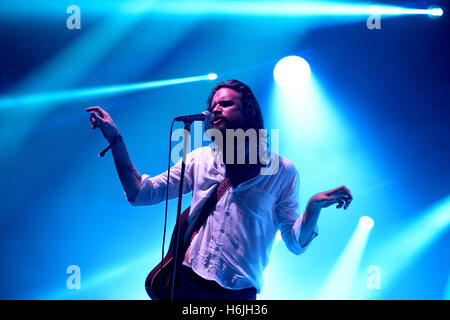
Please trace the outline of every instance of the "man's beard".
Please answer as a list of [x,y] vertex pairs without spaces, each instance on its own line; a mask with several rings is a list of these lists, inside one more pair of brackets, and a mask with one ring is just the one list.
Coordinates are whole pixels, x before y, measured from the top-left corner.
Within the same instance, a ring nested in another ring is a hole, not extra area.
[[233,129],[228,122],[228,121],[222,118],[220,122],[216,124],[213,123],[211,127],[212,129],[216,129],[220,131],[224,134],[227,128],[228,129]]

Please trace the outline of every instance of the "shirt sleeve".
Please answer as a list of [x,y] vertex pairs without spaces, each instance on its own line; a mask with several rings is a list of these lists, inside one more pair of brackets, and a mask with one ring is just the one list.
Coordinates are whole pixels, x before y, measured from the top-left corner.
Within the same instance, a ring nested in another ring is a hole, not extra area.
[[299,244],[300,235],[302,231],[302,220],[304,215],[299,216],[298,211],[299,204],[298,200],[299,190],[299,178],[297,170],[293,166],[288,169],[286,182],[283,184],[284,188],[281,193],[276,206],[277,222],[282,238],[289,250],[295,254],[301,254],[308,248],[311,242],[318,234],[318,229],[317,224],[311,237],[305,246],[303,247]]
[[[156,176],[152,177],[146,174],[142,175],[140,189],[134,201],[127,200],[134,206],[140,206],[157,204],[165,200],[166,196],[166,187],[168,184],[168,199],[172,199],[178,197],[180,181],[182,158],[175,165],[170,168],[169,184],[167,182],[168,170]],[[195,150],[186,156],[186,163],[183,187],[183,194],[191,192],[193,188],[194,164]]]

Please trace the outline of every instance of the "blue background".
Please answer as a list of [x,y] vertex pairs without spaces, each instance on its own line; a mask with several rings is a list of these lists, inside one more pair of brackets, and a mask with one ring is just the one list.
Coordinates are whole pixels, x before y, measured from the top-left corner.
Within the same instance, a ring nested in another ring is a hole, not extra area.
[[[319,219],[319,235],[304,255],[294,256],[281,241],[274,244],[269,265],[264,273],[265,283],[259,299],[315,299],[353,233],[361,216],[370,215],[375,222],[361,259],[349,299],[448,299],[450,262],[449,245],[450,195],[450,136],[448,132],[450,116],[450,26],[448,12],[434,20],[425,15],[382,18],[381,30],[367,30],[365,17],[321,17],[307,18],[234,15],[188,15],[145,13],[139,15],[121,12],[119,1],[36,2],[2,1],[0,9],[0,101],[5,97],[134,83],[216,73],[219,79],[106,96],[91,96],[51,102],[0,107],[0,255],[0,299],[147,299],[143,280],[161,257],[164,204],[148,207],[131,207],[126,200],[110,154],[101,159],[96,154],[107,145],[100,132],[90,128],[89,117],[84,108],[97,104],[109,112],[122,133],[138,172],[156,175],[166,170],[170,120],[175,116],[203,111],[210,90],[216,82],[235,78],[249,84],[260,101],[267,128],[280,128],[280,153],[293,161],[300,174],[300,215],[312,194],[345,184],[352,192],[355,200],[347,211],[326,208]],[[273,68],[279,59],[292,54],[300,55],[308,61],[312,71],[313,95],[300,94],[294,105],[283,104],[273,80]],[[76,3],[81,9],[81,30],[68,30],[66,7]],[[68,290],[66,268],[75,264],[81,269],[81,290]],[[378,265],[381,271],[381,289],[369,290],[366,285],[369,265]],[[442,202],[438,226],[431,228],[420,219],[435,214],[434,206]],[[169,204],[169,231],[175,220],[176,200]],[[427,8],[429,1],[408,2],[412,7]],[[400,244],[404,255],[396,255],[395,246]],[[448,2],[440,1],[441,7],[448,11]],[[184,197],[184,207],[189,204],[189,195]]]

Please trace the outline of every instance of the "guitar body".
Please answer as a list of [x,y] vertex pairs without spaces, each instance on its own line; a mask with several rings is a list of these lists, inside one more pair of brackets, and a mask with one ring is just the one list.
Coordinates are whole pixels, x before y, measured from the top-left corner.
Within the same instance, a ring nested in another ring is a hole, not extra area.
[[[170,296],[173,277],[173,270],[175,261],[174,257],[175,253],[176,229],[176,224],[172,234],[170,245],[167,253],[163,259],[161,268],[161,261],[157,266],[151,270],[146,279],[145,286],[147,293],[152,300],[170,300]],[[180,218],[179,250],[181,250],[184,236],[187,226],[186,219],[190,211],[190,207],[188,207],[182,214]]]

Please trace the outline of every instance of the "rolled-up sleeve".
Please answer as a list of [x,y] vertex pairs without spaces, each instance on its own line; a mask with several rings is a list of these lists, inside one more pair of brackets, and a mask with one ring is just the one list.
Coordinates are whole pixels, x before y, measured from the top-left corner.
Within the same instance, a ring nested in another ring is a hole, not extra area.
[[300,216],[298,212],[299,206],[298,198],[299,194],[299,178],[297,170],[293,167],[288,168],[287,177],[284,189],[281,191],[280,196],[277,202],[276,209],[277,224],[281,234],[282,238],[289,250],[295,254],[301,254],[308,248],[311,242],[318,234],[318,228],[316,224],[315,230],[308,242],[304,247],[301,246],[299,241],[302,230],[302,223],[303,215]]
[[[157,204],[165,200],[166,194],[166,187],[168,184],[168,198],[171,199],[178,197],[181,172],[181,168],[182,160],[179,160],[175,165],[170,168],[169,184],[167,181],[168,172],[166,171],[156,176],[152,177],[146,174],[142,175],[139,191],[134,201],[127,200],[134,206],[140,206]],[[194,155],[192,151],[187,157],[183,187],[183,194],[191,192],[193,188],[193,170],[194,160],[193,162]]]

